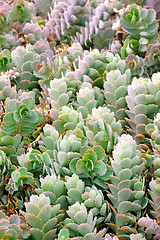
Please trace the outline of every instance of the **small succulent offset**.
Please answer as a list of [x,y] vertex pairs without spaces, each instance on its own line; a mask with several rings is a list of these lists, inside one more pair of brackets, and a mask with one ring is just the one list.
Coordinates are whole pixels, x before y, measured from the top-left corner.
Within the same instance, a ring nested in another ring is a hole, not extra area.
[[6,98],[11,96],[12,91],[16,90],[15,89],[15,87],[11,87],[10,77],[10,73],[8,72],[5,73],[1,72],[0,79],[0,100],[5,100]]
[[109,108],[105,107],[99,107],[97,108],[93,108],[92,110],[92,114],[88,115],[87,119],[87,128],[85,125],[84,128],[86,132],[86,135],[90,142],[94,145],[100,145],[105,149],[106,149],[109,154],[113,148],[113,147],[116,142],[117,135],[121,134],[122,130],[122,126],[119,120],[117,122],[113,112],[111,112]]
[[77,174],[76,176],[75,172],[71,177],[67,176],[65,176],[65,182],[66,180],[65,184],[67,189],[67,199],[70,205],[76,203],[74,202],[78,202],[81,203],[82,197],[82,195],[84,191],[84,186],[85,186],[84,182],[80,179],[79,178]]
[[[154,73],[158,71],[159,73],[160,69],[159,67],[160,59],[160,43],[156,43],[158,44],[150,44],[148,48],[147,49],[146,56],[144,60],[145,65],[146,65],[151,73],[154,72]],[[152,72],[151,70],[152,68]]]
[[85,239],[101,240],[104,235],[106,231],[106,229],[104,229],[98,232],[96,228],[96,225],[97,217],[93,217],[93,214],[91,209],[88,214],[87,209],[83,203],[76,202],[76,203],[68,207],[67,213],[69,217],[64,220],[64,227],[68,229],[69,233],[69,236],[73,238],[76,237],[77,237],[82,240],[82,239],[87,240]]
[[124,43],[123,47],[121,47],[121,55],[122,59],[125,59],[128,55],[132,54],[136,55],[136,50],[138,53],[137,49],[138,51],[138,40],[132,39],[126,39]]
[[8,100],[6,103],[6,112],[3,121],[1,129],[4,133],[9,135],[14,136],[19,133],[21,136],[27,136],[31,134],[32,134],[36,127],[43,119],[43,117],[40,111],[36,110],[34,110],[35,103],[33,99],[34,98],[28,97],[30,98],[25,98],[20,101],[14,99],[12,100]]
[[20,187],[23,188],[24,184],[30,185],[33,184],[34,180],[33,175],[32,173],[28,172],[27,168],[23,167],[19,167],[19,168],[12,172],[11,177],[9,181],[7,187],[6,185],[6,190],[7,190],[12,194],[16,191],[18,191]]
[[130,38],[133,39],[137,39],[139,42],[139,48],[141,52],[145,52],[146,51],[149,44],[158,42],[157,41],[158,33],[158,23],[156,20],[156,14],[154,10],[152,9],[146,9],[134,4],[128,7],[130,8],[126,10],[123,14],[121,19],[121,23],[123,30],[130,34]]
[[73,109],[73,107],[65,106],[63,106],[60,111],[56,110],[57,109],[52,108],[50,112],[50,115],[52,119],[55,119],[54,123],[53,121],[53,126],[55,126],[59,131],[60,132],[64,132],[66,130],[74,130],[76,128],[80,128],[81,130],[84,124],[84,121],[82,115],[82,113],[77,111],[78,110]]
[[[138,225],[143,229],[144,229],[145,234],[148,240],[149,239],[158,239],[160,236],[160,231],[159,226],[156,221],[147,216],[145,217],[143,217],[138,220]],[[146,239],[145,237],[144,239]]]
[[50,175],[48,175],[44,178],[40,178],[41,187],[37,189],[36,188],[36,193],[39,195],[43,193],[45,196],[50,198],[50,201],[51,205],[60,204],[60,208],[64,210],[65,209],[68,207],[67,198],[67,189],[63,180],[62,181],[59,175],[58,177],[54,174]]
[[54,239],[55,237],[59,220],[63,219],[63,217],[59,215],[60,205],[61,204],[58,204],[51,206],[49,197],[47,197],[42,193],[40,196],[34,195],[31,196],[29,202],[25,204],[26,211],[21,211],[21,213],[30,227],[31,235],[32,239],[37,239],[41,240],[50,239]]
[[56,142],[59,138],[59,133],[52,125],[48,124],[46,124],[43,128],[43,135],[41,132],[40,136],[39,147],[42,152],[44,152],[48,153],[49,156],[53,158],[53,149],[55,149],[56,143]]
[[9,217],[5,215],[1,210],[0,212],[0,233],[1,239],[14,239],[12,240],[21,239],[28,239],[28,238],[30,235],[30,230],[28,226],[24,222],[22,218],[21,218],[17,215],[13,214],[13,215]]
[[10,64],[11,60],[10,51],[6,49],[5,49],[1,51],[0,54],[0,72],[5,72],[7,69],[7,65]]
[[101,190],[99,190],[94,186],[90,187],[86,187],[84,193],[82,195],[82,201],[87,208],[92,210],[93,214],[93,216],[98,216],[97,223],[98,224],[99,224],[104,221],[107,222],[110,220],[110,216],[109,205],[107,201],[105,199],[104,201],[104,196]]

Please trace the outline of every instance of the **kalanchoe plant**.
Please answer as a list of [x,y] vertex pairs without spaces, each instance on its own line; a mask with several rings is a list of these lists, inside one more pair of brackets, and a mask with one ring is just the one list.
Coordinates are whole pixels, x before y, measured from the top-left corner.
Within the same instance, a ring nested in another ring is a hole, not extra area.
[[103,237],[106,231],[106,229],[104,229],[98,232],[96,228],[96,222],[97,218],[92,216],[94,215],[90,209],[89,213],[88,213],[86,208],[83,203],[81,204],[78,202],[76,202],[76,203],[68,207],[67,213],[69,217],[64,220],[64,227],[68,229],[69,231],[69,236],[72,237],[78,237],[78,239],[85,239],[83,240],[90,238],[90,239],[99,240]]
[[41,112],[37,110],[34,110],[34,106],[35,104],[33,98],[29,97],[31,98],[25,98],[21,100],[23,101],[13,100],[8,100],[6,103],[6,111],[1,129],[3,132],[9,135],[14,136],[19,133],[21,136],[27,136],[33,133],[37,125],[41,122],[43,118]]
[[148,70],[150,74],[154,72],[160,71],[159,67],[160,59],[160,43],[156,43],[158,44],[153,44],[149,45],[149,47],[147,49],[146,56],[144,60],[145,66],[148,67]]
[[14,1],[14,3],[12,9],[10,13],[10,18],[14,21],[15,21],[19,20],[20,22],[29,21],[31,18],[31,12],[29,8],[27,6],[27,2],[23,0],[18,0]]
[[[145,138],[146,132],[145,128],[146,124],[153,123],[153,120],[155,115],[158,111],[160,102],[159,101],[159,77],[158,73],[152,76],[152,81],[148,78],[142,78],[142,77],[138,79],[134,77],[130,86],[128,86],[128,96],[126,96],[126,99],[129,110],[125,110],[130,119],[127,119],[128,122],[131,128],[129,132],[134,135],[137,142],[138,143],[142,143],[146,141],[147,143],[147,138]],[[147,147],[145,146],[141,146],[145,148]]]
[[117,135],[121,134],[122,130],[122,126],[120,122],[121,121],[116,121],[116,118],[114,117],[114,113],[110,111],[111,110],[106,107],[99,107],[98,109],[94,108],[93,107],[92,114],[88,115],[87,120],[87,128],[85,125],[84,128],[86,132],[86,135],[90,142],[94,145],[100,145],[105,149],[106,149],[109,154],[113,148],[113,147],[116,142]]
[[1,239],[27,239],[30,235],[30,230],[28,226],[24,222],[22,218],[21,218],[17,215],[13,214],[13,215],[9,217],[5,215],[1,210],[0,212],[0,233]]
[[5,49],[4,50],[0,52],[0,72],[5,72],[7,69],[7,65],[11,62],[11,58],[9,50]]
[[52,240],[149,240],[160,239],[160,112],[160,39],[159,35],[160,5],[160,0],[24,0],[0,0],[0,180],[0,240]]
[[106,80],[104,83],[104,94],[106,101],[107,107],[112,110],[121,121],[121,123],[123,123],[126,116],[125,111],[125,109],[127,105],[125,97],[127,94],[127,88],[131,81],[131,73],[130,69],[126,69],[126,65],[125,61],[122,60],[118,62],[116,70],[111,70],[110,72],[106,72]]
[[128,55],[132,54],[136,54],[136,50],[138,53],[137,49],[138,51],[137,47],[138,49],[138,40],[132,39],[126,39],[124,43],[124,45],[125,46],[121,47],[121,55],[122,59],[125,59]]
[[53,126],[56,126],[54,127],[60,131],[58,132],[64,132],[66,130],[74,130],[76,128],[80,128],[81,130],[84,124],[84,121],[82,115],[82,113],[77,111],[78,110],[73,109],[73,107],[65,106],[63,106],[60,111],[57,110],[53,108],[51,109],[50,114],[51,118],[55,120],[53,123]]
[[27,143],[24,143],[26,142],[22,140],[22,136],[21,136],[18,134],[13,137],[3,133],[4,132],[0,131],[0,149],[3,150],[10,159],[12,163],[14,163],[16,165],[18,164],[17,157],[21,155],[25,152],[25,148],[24,148]]
[[145,66],[143,58],[142,58],[137,55],[136,56],[132,54],[129,54],[125,59],[125,61],[127,65],[127,66],[131,71],[131,76],[134,77],[148,77],[147,68],[146,70]]
[[78,129],[76,129],[72,132],[73,131],[69,131],[65,134],[63,139],[61,138],[57,141],[55,149],[53,152],[54,152],[54,161],[52,162],[52,166],[57,175],[59,174],[63,176],[67,175],[71,175],[72,172],[69,167],[69,164],[72,159],[81,157],[81,150],[83,146],[87,148],[88,143],[87,138],[84,137],[82,130]]
[[84,193],[82,195],[82,201],[87,208],[92,210],[93,214],[93,216],[98,216],[97,223],[98,224],[99,224],[104,221],[107,222],[110,220],[110,211],[108,202],[104,200],[104,196],[101,190],[99,190],[94,186],[90,187],[86,187]]
[[19,168],[12,172],[11,177],[9,181],[7,187],[6,185],[6,190],[7,190],[12,194],[16,191],[18,191],[20,187],[23,188],[24,184],[30,185],[33,184],[34,181],[33,174],[27,171],[27,168],[23,167],[19,167]]
[[67,189],[63,180],[61,180],[60,176],[57,177],[56,175],[52,173],[52,175],[48,175],[44,178],[40,178],[41,185],[40,188],[36,189],[36,193],[39,194],[43,193],[45,196],[50,198],[50,202],[52,205],[59,204],[60,204],[61,209],[65,210],[68,206],[67,199]]
[[39,60],[39,54],[36,53],[34,49],[34,47],[29,44],[27,44],[26,48],[23,46],[19,46],[14,49],[11,54],[12,58],[13,65],[12,68],[16,67],[16,69],[14,69],[14,72],[18,72],[19,74],[15,80],[16,83],[18,87],[22,89],[27,90],[27,89],[32,90],[33,88],[38,86],[37,79],[37,77],[33,74],[32,63],[33,63],[37,60]]
[[130,38],[133,39],[137,39],[139,42],[139,48],[141,52],[145,52],[147,50],[147,46],[152,43],[156,43],[157,42],[158,32],[158,24],[156,20],[155,21],[156,15],[155,10],[151,9],[146,9],[141,7],[134,4],[133,4],[124,12],[121,19],[121,23],[123,30],[130,34]]
[[36,175],[42,172],[44,173],[47,166],[50,166],[50,159],[48,154],[46,153],[42,153],[41,155],[41,152],[37,150],[34,149],[32,150],[26,154],[21,154],[23,155],[16,157],[18,158],[18,162],[21,167],[26,167],[29,171]]
[[45,196],[44,194],[39,195],[41,196],[33,195],[30,197],[30,201],[27,203],[25,203],[26,212],[22,211],[21,212],[21,213],[25,218],[26,221],[29,225],[31,229],[31,235],[32,239],[36,239],[38,238],[42,240],[55,238],[55,236],[57,228],[59,221],[63,219],[63,216],[59,214],[60,207],[60,203],[53,206],[51,206],[50,202],[50,198]]
[[42,152],[44,152],[44,151],[49,154],[50,157],[53,157],[53,149],[55,148],[56,142],[59,138],[59,134],[58,132],[52,125],[46,124],[43,128],[43,135],[41,132],[40,136],[39,147]]
[[86,185],[92,186],[93,184],[97,185],[103,189],[107,189],[107,182],[105,182],[109,179],[109,175],[113,172],[112,171],[110,167],[107,163],[107,158],[105,154],[104,149],[100,146],[95,146],[92,148],[87,148],[87,150],[85,146],[81,149],[81,156],[83,157],[78,158],[74,158],[70,163],[70,170],[84,180]]
[[85,185],[83,181],[80,179],[79,178],[77,174],[76,176],[75,172],[71,177],[67,176],[65,176],[66,185],[67,191],[68,189],[67,193],[68,197],[67,195],[67,199],[69,203],[69,204],[73,204],[73,203],[77,202],[81,203],[81,198],[84,191],[84,185]]
[[10,77],[10,73],[9,72],[3,73],[2,71],[0,78],[0,100],[4,100],[8,97],[10,97],[13,90],[14,92],[15,88],[16,87],[11,87]]
[[144,169],[144,164],[140,151],[136,147],[136,143],[130,135],[123,134],[119,139],[118,143],[115,147],[113,154],[113,159],[111,159],[111,164],[113,169],[114,175],[110,175],[111,184],[108,184],[110,191],[108,195],[109,198],[113,207],[114,215],[115,219],[115,223],[108,223],[118,236],[119,235],[124,234],[127,240],[127,234],[136,233],[136,219],[140,217],[141,209],[145,207],[147,203],[147,198],[146,200],[144,196],[145,192],[144,185],[144,179],[141,178],[141,173]]

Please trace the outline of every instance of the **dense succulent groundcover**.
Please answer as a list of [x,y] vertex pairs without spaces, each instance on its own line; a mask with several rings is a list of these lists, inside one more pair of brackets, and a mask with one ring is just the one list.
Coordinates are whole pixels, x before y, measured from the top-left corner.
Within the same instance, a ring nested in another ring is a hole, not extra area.
[[33,240],[102,240],[137,240],[160,239],[160,85],[160,0],[154,0],[56,0],[0,0],[0,157],[0,239],[7,240],[18,240],[22,239]]

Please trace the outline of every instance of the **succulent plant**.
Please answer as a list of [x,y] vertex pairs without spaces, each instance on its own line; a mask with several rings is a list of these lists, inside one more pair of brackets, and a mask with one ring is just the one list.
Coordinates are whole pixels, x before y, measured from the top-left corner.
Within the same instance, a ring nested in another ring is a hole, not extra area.
[[50,175],[48,175],[44,178],[40,178],[41,185],[40,188],[37,188],[36,191],[37,194],[42,194],[42,192],[45,196],[50,198],[50,202],[53,206],[54,205],[60,204],[61,209],[65,210],[68,206],[67,199],[67,189],[63,180],[62,181],[59,175],[58,177],[54,174]]
[[149,73],[152,74],[154,72],[160,71],[159,67],[160,57],[160,44],[158,43],[156,44],[150,44],[148,48],[147,49],[146,56],[144,61],[145,65],[148,69]]
[[82,46],[85,45],[87,46],[88,45],[92,44],[94,48],[100,49],[107,48],[113,37],[115,33],[115,31],[112,27],[112,22],[109,18],[109,15],[113,13],[113,9],[111,5],[107,5],[107,3],[103,2],[99,4],[98,4],[96,8],[93,11],[93,15],[91,16],[89,21],[86,21],[85,26],[80,28],[80,34],[78,31],[76,34],[78,40]]
[[33,88],[38,86],[37,79],[37,77],[33,74],[32,63],[39,59],[39,55],[34,51],[34,47],[29,44],[26,47],[26,48],[23,46],[19,46],[14,49],[11,54],[13,63],[15,65],[16,69],[14,69],[14,72],[18,72],[19,74],[19,75],[15,80],[15,81],[19,88],[26,90],[28,90],[26,89],[32,90]]
[[3,35],[0,35],[0,42],[1,48],[6,49],[12,49],[13,47],[17,47],[18,45],[22,45],[22,44],[24,41],[23,37],[18,38],[18,34],[16,30],[14,29],[13,29],[8,33],[3,33]]
[[80,43],[78,41],[77,43],[73,43],[70,47],[67,48],[69,49],[67,49],[69,53],[73,58],[74,60],[77,59],[78,59],[78,57],[82,58],[83,50],[83,49]]
[[86,83],[83,88],[83,83],[79,91],[78,93],[77,91],[77,101],[79,106],[77,110],[82,113],[83,118],[85,118],[89,115],[87,114],[91,114],[93,108],[97,107],[97,101],[95,99],[95,92],[90,83],[88,83],[86,87]]
[[115,175],[110,175],[111,184],[108,184],[110,191],[108,195],[114,210],[115,223],[107,223],[114,230],[117,235],[123,235],[128,239],[126,234],[136,233],[136,219],[140,217],[141,209],[147,205],[147,200],[144,196],[145,192],[144,183],[144,179],[141,178],[141,174],[144,169],[144,161],[141,157],[141,152],[137,149],[135,140],[129,135],[123,134],[120,138],[113,152],[113,159],[111,159],[111,164],[113,171]]
[[72,237],[78,237],[78,239],[85,239],[83,240],[90,238],[88,239],[101,240],[106,231],[106,229],[100,230],[102,231],[97,232],[96,225],[96,218],[97,217],[93,218],[93,214],[91,210],[88,213],[86,208],[83,203],[76,202],[76,203],[68,207],[67,213],[69,217],[64,220],[64,227],[68,229],[69,231],[69,236]]
[[63,218],[63,216],[59,214],[60,206],[60,204],[56,204],[52,206],[50,202],[50,198],[45,196],[43,193],[39,195],[41,196],[33,195],[30,197],[30,201],[27,203],[25,203],[26,212],[22,211],[21,210],[21,214],[25,217],[26,222],[28,223],[31,228],[30,230],[32,239],[36,239],[38,238],[42,240],[55,238],[57,227],[59,223]]
[[89,140],[92,144],[96,145],[100,145],[105,149],[106,149],[109,154],[113,148],[113,147],[116,142],[116,138],[117,134],[121,134],[122,130],[122,127],[120,122],[115,120],[117,119],[114,117],[114,113],[110,111],[111,110],[106,107],[98,107],[97,109],[93,107],[92,114],[88,115],[87,120],[87,128],[85,125],[84,128],[86,132],[86,135]]
[[49,95],[51,99],[51,104],[53,108],[58,109],[62,107],[63,106],[67,105],[69,101],[69,99],[72,95],[72,92],[67,92],[67,85],[65,81],[62,81],[64,80],[60,78],[60,79],[55,78],[55,79],[50,81],[50,84]]
[[131,71],[131,76],[134,77],[148,77],[147,70],[146,68],[145,70],[145,66],[143,58],[142,58],[137,55],[136,56],[132,54],[128,55],[125,59],[125,63],[126,61],[127,66]]
[[27,239],[30,235],[30,231],[28,227],[18,215],[13,214],[13,215],[9,217],[5,215],[1,210],[0,212],[0,233],[1,239],[14,239],[12,240],[21,239]]
[[0,150],[4,151],[6,154],[10,159],[13,164],[17,165],[18,163],[17,157],[24,153],[25,151],[25,144],[26,146],[25,140],[22,140],[22,137],[18,134],[13,137],[3,133],[4,132],[0,131]]
[[94,186],[93,185],[91,189],[91,187],[86,187],[84,193],[82,195],[82,201],[87,208],[92,210],[93,214],[93,216],[98,216],[97,223],[98,224],[102,223],[104,221],[106,222],[110,220],[110,215],[109,206],[108,202],[104,200],[104,196],[101,190],[99,190]]
[[[130,133],[134,135],[136,140],[139,144],[145,142],[143,141],[144,139],[146,134],[145,125],[153,122],[154,116],[158,111],[159,105],[159,87],[158,83],[159,81],[158,74],[152,76],[152,81],[148,78],[142,78],[142,77],[138,79],[134,77],[130,86],[128,86],[128,96],[126,96],[126,99],[129,110],[125,110],[130,119],[126,119],[131,127]],[[145,144],[143,147],[147,148],[146,147]],[[147,142],[147,137],[145,141]]]
[[[147,239],[158,239],[160,237],[160,233],[159,226],[156,221],[155,221],[149,217],[147,216],[148,217],[143,217],[138,220],[138,224],[141,228],[145,229],[145,231]],[[145,237],[144,239],[146,239]]]
[[136,5],[137,4],[133,4],[124,12],[121,18],[121,23],[123,30],[127,32],[129,34],[131,39],[137,39],[139,43],[139,48],[141,52],[145,52],[147,49],[148,45],[152,43],[156,43],[158,35],[158,24],[156,20],[155,21],[156,15],[155,10],[151,9],[146,9]]
[[25,98],[21,100],[23,101],[13,100],[8,100],[6,106],[6,113],[4,117],[1,129],[4,133],[9,135],[12,136],[16,136],[14,135],[19,134],[22,136],[27,136],[31,134],[32,134],[36,127],[42,120],[43,119],[42,115],[39,110],[34,110],[34,106],[35,104],[33,98],[29,97],[31,98]]
[[37,21],[36,23],[30,22],[32,23],[27,22],[24,26],[23,31],[25,38],[25,40],[29,43],[34,44],[38,41],[42,39],[43,39],[43,32],[41,27],[38,23]]
[[49,154],[49,156],[53,158],[53,149],[55,148],[56,142],[59,138],[59,134],[58,132],[52,125],[46,124],[43,128],[43,135],[41,132],[40,138],[41,136],[41,140],[39,142],[39,146],[40,150]]
[[107,189],[107,185],[106,181],[109,179],[109,175],[113,172],[112,171],[110,167],[107,163],[107,159],[104,150],[101,146],[95,146],[92,148],[87,148],[87,151],[85,145],[81,150],[81,157],[72,159],[69,165],[72,172],[77,174],[80,178],[82,178],[86,185],[91,186],[94,184],[97,185],[103,189]]
[[111,44],[109,46],[109,51],[110,49],[112,53],[115,54],[119,54],[120,56],[120,51],[122,46],[120,42],[117,40],[112,40]]
[[19,168],[12,172],[11,177],[9,181],[7,187],[6,185],[6,190],[7,190],[12,194],[16,191],[18,191],[21,186],[22,188],[24,184],[29,184],[29,185],[33,183],[34,180],[33,175],[32,173],[28,172],[27,168],[23,167],[19,167]]
[[67,199],[70,205],[75,203],[76,202],[82,203],[81,202],[82,195],[84,191],[84,186],[85,186],[84,182],[80,179],[79,178],[77,174],[76,176],[75,172],[71,177],[67,176],[65,176],[65,182],[66,180],[65,184],[67,189]]
[[138,48],[138,44],[139,46],[138,40],[132,39],[126,39],[122,48],[121,49],[121,55],[122,59],[125,59],[128,55],[132,54],[136,55]]
[[46,167],[49,166],[50,166],[50,159],[48,154],[46,153],[42,153],[41,155],[41,152],[37,150],[34,149],[32,150],[26,154],[23,154],[17,157],[19,165],[26,168],[31,172],[36,174],[39,171],[44,173]]
[[76,158],[81,157],[81,150],[83,146],[83,144],[85,148],[88,143],[87,139],[84,137],[83,132],[79,129],[75,129],[75,131],[69,131],[64,135],[63,139],[61,138],[57,141],[54,152],[54,162],[52,163],[54,170],[58,176],[58,174],[59,174],[63,176],[67,175],[71,175],[72,171],[69,168],[69,164],[72,159]]
[[123,123],[126,116],[125,110],[127,105],[125,97],[127,94],[127,88],[131,81],[131,74],[130,69],[126,69],[126,66],[125,61],[122,60],[118,62],[116,70],[111,70],[110,72],[106,72],[106,80],[104,83],[104,95],[106,100],[107,108],[111,109],[121,121],[121,123]]
[[11,58],[9,50],[5,49],[1,51],[0,54],[0,72],[5,72],[7,70],[7,66],[10,64],[11,60]]
[[51,109],[50,114],[51,118],[55,120],[53,123],[53,126],[60,132],[64,132],[66,130],[75,130],[73,129],[78,128],[82,129],[84,122],[81,112],[78,112],[76,109],[75,111],[71,105],[71,107],[67,106],[63,106],[60,111],[57,110],[53,108]]
[[8,72],[4,72],[6,73],[1,72],[0,79],[0,100],[5,100],[6,98],[11,96],[12,91],[16,90],[15,89],[15,87],[11,87],[10,77],[10,73]]
[[4,31],[7,32],[11,29],[10,28],[11,21],[9,17],[9,12],[11,11],[11,7],[8,3],[4,1],[0,1],[0,13],[1,11],[0,18],[0,33],[3,33]]
[[12,9],[9,15],[12,20],[15,21],[19,20],[21,23],[25,21],[29,21],[31,18],[31,14],[30,10],[27,6],[27,2],[23,0],[18,0],[14,1]]
[[[98,49],[94,49],[91,51],[85,51],[83,56],[81,60],[80,58],[76,65],[75,74],[76,79],[81,81],[83,82],[87,82],[94,83],[96,86],[101,87],[103,81],[101,80],[109,62],[115,60],[114,57],[114,55],[108,52],[101,53]],[[113,55],[113,58],[109,57],[110,54]]]

